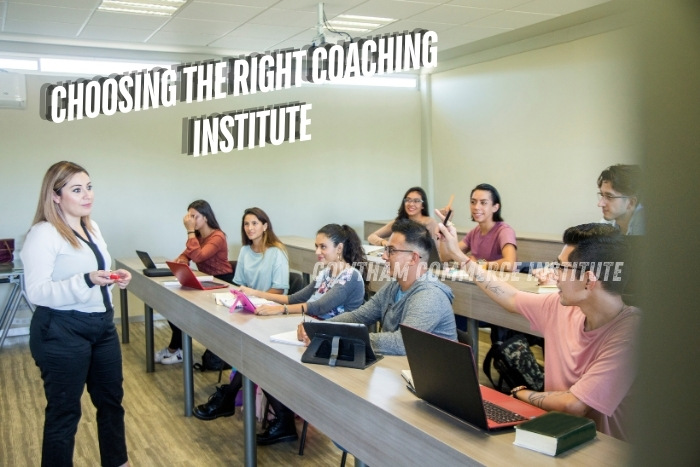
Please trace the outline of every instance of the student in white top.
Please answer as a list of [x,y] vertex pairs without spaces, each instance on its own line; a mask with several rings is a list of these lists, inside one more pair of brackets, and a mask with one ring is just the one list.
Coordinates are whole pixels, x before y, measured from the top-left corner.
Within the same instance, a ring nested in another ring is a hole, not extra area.
[[41,466],[72,466],[75,436],[81,416],[81,397],[86,386],[92,402],[96,409],[97,431],[102,466],[128,465],[124,423],[122,358],[119,340],[114,323],[111,287],[115,284],[124,289],[132,278],[127,270],[110,271],[111,260],[106,244],[96,223],[90,219],[94,200],[93,186],[87,171],[75,163],[63,161],[51,166],[45,174],[33,225],[26,237],[21,256],[24,267],[26,291],[31,302],[37,305],[30,326],[30,351],[41,373],[47,403],[45,411]]

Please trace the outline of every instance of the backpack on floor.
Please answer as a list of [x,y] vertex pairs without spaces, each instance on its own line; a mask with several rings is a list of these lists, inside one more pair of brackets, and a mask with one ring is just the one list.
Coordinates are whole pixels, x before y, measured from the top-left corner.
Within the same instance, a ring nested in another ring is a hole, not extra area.
[[[510,389],[520,386],[524,386],[535,391],[542,391],[544,387],[544,369],[537,361],[529,346],[527,338],[521,334],[516,334],[504,342],[493,344],[484,359],[483,370],[495,389],[508,394]],[[492,362],[500,376],[497,385],[492,378],[491,368]],[[507,388],[502,387],[505,382]]]
[[201,358],[201,364],[196,362],[193,366],[194,369],[202,371],[220,371],[230,369],[233,367],[208,349],[206,349]]

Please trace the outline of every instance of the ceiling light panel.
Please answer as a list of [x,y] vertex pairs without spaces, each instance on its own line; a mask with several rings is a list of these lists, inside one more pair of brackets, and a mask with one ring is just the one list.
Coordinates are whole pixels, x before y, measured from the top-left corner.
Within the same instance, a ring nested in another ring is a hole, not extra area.
[[162,16],[171,16],[181,7],[186,3],[186,0],[136,0],[132,1],[126,0],[103,0],[98,9],[107,12],[112,12],[136,14]]

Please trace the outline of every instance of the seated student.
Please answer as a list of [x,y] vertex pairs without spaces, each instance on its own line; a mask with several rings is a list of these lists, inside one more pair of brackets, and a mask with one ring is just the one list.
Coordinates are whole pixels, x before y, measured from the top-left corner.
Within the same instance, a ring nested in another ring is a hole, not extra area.
[[[359,308],[351,312],[347,312],[330,319],[329,321],[360,323],[368,326],[381,322],[381,332],[370,334],[370,342],[376,352],[388,355],[406,355],[399,325],[404,324],[453,340],[457,339],[453,310],[451,304],[454,296],[452,290],[427,270],[427,257],[432,246],[432,236],[422,225],[409,219],[399,219],[391,225],[392,232],[382,258],[387,262],[388,274],[397,280],[386,284],[367,302]],[[298,337],[308,345],[309,341],[301,325],[298,329]]]
[[639,166],[618,164],[606,168],[599,177],[597,183],[599,189],[598,196],[598,207],[602,208],[604,220],[618,226],[624,235],[643,235],[645,231],[645,221],[644,210],[641,202],[639,185],[641,176]]
[[429,208],[427,196],[424,190],[420,187],[413,187],[408,189],[403,198],[397,214],[396,219],[388,223],[368,236],[368,242],[373,245],[382,246],[388,245],[388,239],[392,232],[391,227],[396,220],[403,219],[411,219],[421,224],[432,233],[436,229],[437,223],[429,214]]
[[[364,296],[364,284],[362,275],[355,267],[363,268],[366,260],[359,237],[351,227],[329,224],[320,229],[316,238],[316,249],[319,259],[326,267],[319,275],[314,283],[291,296],[277,295],[243,286],[241,290],[245,293],[281,303],[282,305],[261,306],[255,312],[260,315],[284,314],[286,309],[287,313],[301,313],[303,307],[306,312],[317,317],[332,316],[356,308],[362,304]],[[221,386],[210,398],[209,402],[194,408],[194,416],[203,420],[212,420],[221,416],[231,416],[235,410],[235,398],[242,385],[242,377],[237,372],[229,385]],[[268,399],[276,414],[275,420],[271,422],[267,431],[257,437],[261,445],[297,439],[293,412],[278,401],[268,395]]]
[[[501,216],[501,202],[500,195],[494,186],[484,183],[476,186],[471,192],[470,199],[471,220],[479,223],[459,243],[460,251],[468,255],[471,260],[480,264],[485,268],[512,271],[517,258],[516,251],[516,238],[514,230],[504,222]],[[438,242],[441,258],[446,261],[454,259],[454,255],[449,252],[442,243]],[[445,214],[440,211],[436,210],[437,215],[442,218]]]
[[[250,287],[270,293],[285,294],[289,286],[289,265],[284,246],[275,234],[269,217],[262,209],[255,207],[245,209],[241,224],[241,239],[243,246],[240,251],[233,281],[235,284]],[[217,388],[217,392],[210,397],[209,403],[196,407],[193,413],[195,417],[206,420],[210,420],[222,416],[230,416],[234,414],[234,408],[235,397],[240,387],[235,384],[224,384]],[[234,370],[231,376],[232,381],[242,381],[239,373]],[[228,405],[214,404],[218,401],[231,398],[232,403]]]
[[[545,361],[545,392],[538,392],[520,387],[512,389],[512,396],[547,410],[558,410],[593,419],[599,431],[624,440],[628,439],[629,394],[634,378],[635,339],[641,316],[640,309],[625,305],[621,296],[625,281],[626,271],[624,239],[616,227],[598,223],[567,228],[563,236],[564,247],[553,267],[557,280],[558,294],[536,294],[519,291],[493,273],[481,269],[462,252],[457,242],[455,228],[439,224],[439,232],[449,249],[486,294],[508,311],[521,314],[530,321],[531,328],[542,333],[547,343],[547,357]],[[621,276],[616,273],[621,264]]]
[[[476,262],[485,268],[512,271],[517,259],[515,231],[510,226],[504,222],[501,215],[501,198],[496,188],[489,184],[478,184],[470,193],[470,202],[471,220],[479,223],[459,243],[461,252],[467,254],[472,261]],[[512,331],[504,327],[483,323],[479,325],[491,327],[491,340],[493,344],[507,340]],[[442,242],[438,241],[440,257],[445,261],[456,259],[445,247]],[[466,318],[459,316],[454,316],[460,328],[466,329]],[[438,217],[443,218],[444,212],[436,210]]]
[[[366,258],[359,238],[355,231],[347,225],[329,224],[320,229],[317,233],[315,245],[318,259],[325,267],[318,275],[313,283],[291,296],[270,294],[244,287],[240,288],[244,293],[277,302],[282,305],[262,305],[255,310],[257,315],[272,315],[298,313],[304,312],[320,319],[326,319],[357,308],[364,302],[364,281],[362,273],[356,268],[366,271]],[[264,392],[275,414],[275,419],[270,422],[266,431],[257,435],[257,445],[268,445],[284,441],[292,441],[298,439],[293,412],[271,395]]]
[[[199,271],[230,283],[233,275],[232,267],[228,260],[228,248],[226,235],[220,228],[217,220],[209,203],[204,200],[196,200],[189,205],[187,214],[183,217],[183,223],[187,233],[186,250],[174,261],[179,263],[188,264],[192,261],[196,264]],[[170,322],[168,322],[173,332],[168,346],[155,353],[155,363],[170,364],[181,363],[183,359],[182,350],[182,333],[180,329]]]

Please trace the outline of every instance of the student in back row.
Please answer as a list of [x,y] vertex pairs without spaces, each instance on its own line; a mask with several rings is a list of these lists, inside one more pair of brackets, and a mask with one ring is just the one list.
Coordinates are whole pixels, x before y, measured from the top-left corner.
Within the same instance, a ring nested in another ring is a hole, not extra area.
[[599,190],[598,195],[598,207],[601,207],[604,221],[618,226],[622,234],[629,235],[645,235],[645,222],[644,209],[641,203],[640,190],[640,168],[636,165],[628,165],[618,164],[606,168],[599,177],[597,182]]
[[[483,183],[476,186],[470,193],[470,204],[471,220],[479,224],[459,242],[461,252],[468,255],[469,259],[481,265],[485,268],[512,271],[517,260],[516,245],[516,236],[513,228],[504,222],[501,213],[501,198],[496,188],[489,184]],[[457,258],[448,250],[443,243],[439,241],[440,256],[444,262]],[[446,214],[436,209],[436,214],[441,217]]]
[[[629,440],[630,392],[635,373],[633,358],[635,354],[636,338],[641,316],[640,310],[624,303],[622,297],[629,266],[626,262],[625,242],[618,229],[610,225],[595,223],[568,228],[563,235],[564,247],[552,266],[559,290],[559,294],[535,294],[519,291],[492,272],[483,270],[460,250],[454,227],[439,224],[439,233],[449,251],[458,258],[466,272],[473,276],[476,284],[492,299],[508,311],[521,314],[530,322],[532,329],[543,334],[547,345],[547,357],[545,361],[545,392],[538,392],[522,387],[513,388],[511,392],[514,397],[547,410],[558,410],[593,419],[599,431],[624,440]],[[614,272],[621,268],[621,277]]]
[[[427,196],[424,190],[420,187],[411,187],[406,192],[403,198],[395,220],[388,223],[368,236],[368,242],[373,245],[382,246],[388,245],[388,240],[392,232],[391,228],[394,222],[401,219],[410,219],[424,226],[430,233],[434,232],[438,223],[430,216]],[[425,261],[429,260],[426,256]]]

